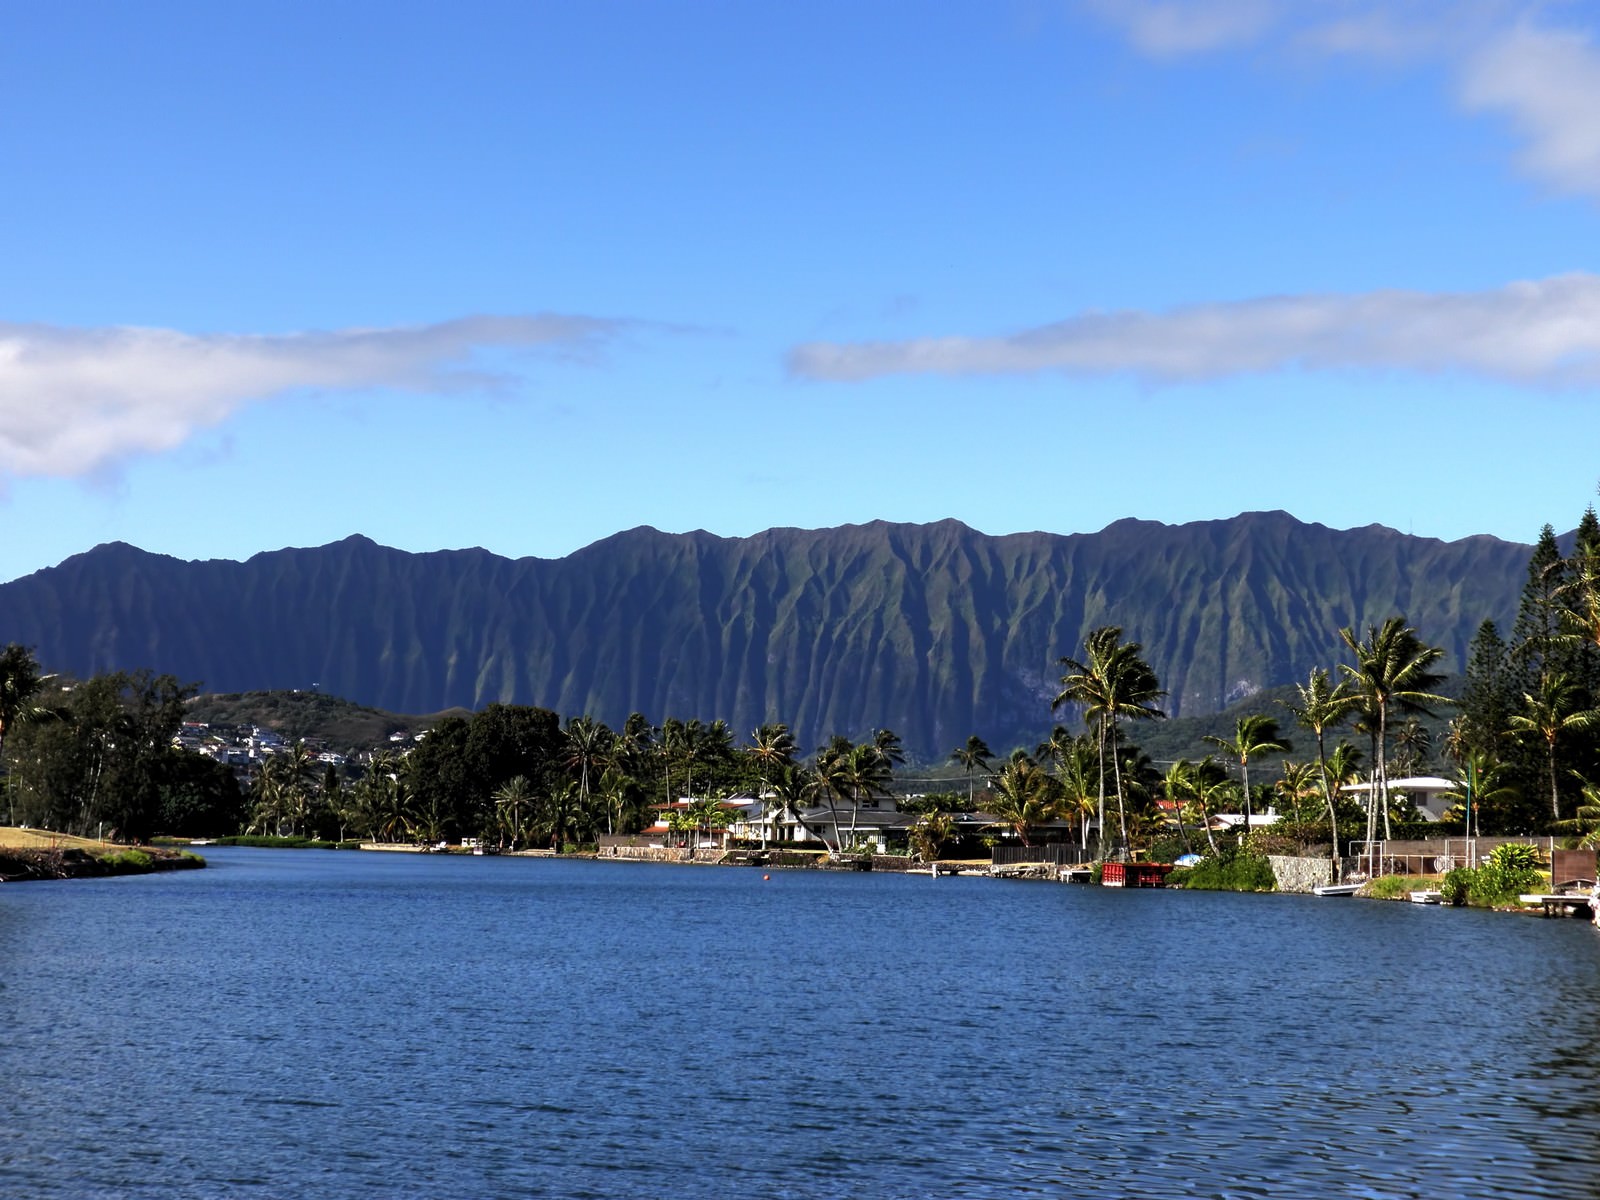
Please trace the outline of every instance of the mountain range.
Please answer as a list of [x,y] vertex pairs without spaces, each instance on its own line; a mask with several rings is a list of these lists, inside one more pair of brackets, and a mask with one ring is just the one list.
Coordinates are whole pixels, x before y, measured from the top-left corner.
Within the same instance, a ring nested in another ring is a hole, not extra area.
[[997,748],[1033,743],[1049,731],[1064,655],[1079,657],[1087,630],[1113,623],[1139,643],[1167,689],[1170,715],[1211,713],[1262,688],[1293,682],[1342,658],[1338,630],[1402,615],[1459,670],[1478,623],[1491,617],[1505,629],[1514,617],[1531,547],[1484,536],[1443,543],[1378,526],[1339,531],[1272,511],[1174,526],[1128,519],[1091,534],[984,535],[954,520],[922,525],[877,522],[820,530],[774,529],[740,539],[633,528],[559,559],[508,559],[480,549],[409,554],[358,536],[320,547],[263,552],[245,561],[183,561],[112,542],[0,587],[0,641],[31,645],[47,669],[80,675],[148,666],[217,691],[312,687],[380,708],[413,713],[515,701],[619,723],[629,714],[726,719],[740,736],[767,720],[787,720],[807,749],[836,732],[858,738],[881,726],[899,731],[913,759],[936,762],[975,731]]

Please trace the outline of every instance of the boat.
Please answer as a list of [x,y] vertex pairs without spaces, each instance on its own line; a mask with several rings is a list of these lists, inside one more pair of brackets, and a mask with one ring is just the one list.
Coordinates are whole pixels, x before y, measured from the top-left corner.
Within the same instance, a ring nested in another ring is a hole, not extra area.
[[1361,887],[1362,883],[1342,883],[1317,886],[1313,890],[1313,894],[1320,897],[1346,897],[1355,895]]
[[1439,905],[1442,901],[1442,893],[1437,890],[1415,890],[1408,893],[1410,902],[1417,904]]

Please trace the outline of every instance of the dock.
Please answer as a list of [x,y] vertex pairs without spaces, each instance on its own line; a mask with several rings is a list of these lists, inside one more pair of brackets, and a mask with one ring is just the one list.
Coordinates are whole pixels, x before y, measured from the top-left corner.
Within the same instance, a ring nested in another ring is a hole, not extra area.
[[1524,894],[1518,896],[1519,902],[1530,907],[1536,905],[1540,906],[1542,910],[1541,915],[1547,917],[1556,915],[1569,916],[1588,916],[1592,910],[1590,896],[1586,893],[1564,893],[1560,894]]

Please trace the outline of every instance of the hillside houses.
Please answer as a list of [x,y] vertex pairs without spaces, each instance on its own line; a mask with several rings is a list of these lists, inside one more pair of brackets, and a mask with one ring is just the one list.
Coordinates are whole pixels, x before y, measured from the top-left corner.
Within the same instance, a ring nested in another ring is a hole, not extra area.
[[[175,748],[206,756],[231,768],[242,783],[248,784],[266,760],[292,751],[294,745],[275,730],[257,725],[232,725],[194,721],[184,723],[171,742]],[[359,763],[370,759],[371,751],[364,751],[351,756],[335,750],[319,739],[306,738],[304,744],[312,762],[342,770],[352,761]],[[409,744],[414,740],[411,734],[398,734],[391,738]]]

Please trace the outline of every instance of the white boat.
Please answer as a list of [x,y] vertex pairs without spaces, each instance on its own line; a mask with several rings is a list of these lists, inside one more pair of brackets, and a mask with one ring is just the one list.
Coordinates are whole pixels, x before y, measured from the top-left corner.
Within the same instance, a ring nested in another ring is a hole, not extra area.
[[1412,903],[1418,904],[1439,905],[1442,901],[1442,893],[1437,890],[1414,890],[1409,893],[1409,898]]
[[1313,894],[1322,897],[1346,897],[1355,895],[1363,884],[1357,883],[1343,883],[1317,886],[1313,890]]

